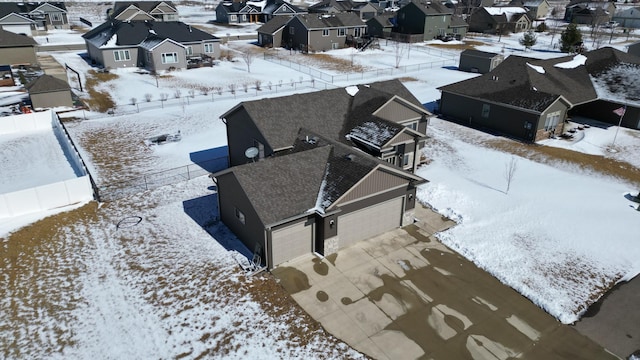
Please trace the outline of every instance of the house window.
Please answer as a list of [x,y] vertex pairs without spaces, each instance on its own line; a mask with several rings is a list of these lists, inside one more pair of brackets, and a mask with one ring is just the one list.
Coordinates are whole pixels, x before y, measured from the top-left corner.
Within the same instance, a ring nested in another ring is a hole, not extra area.
[[162,53],[162,63],[165,64],[169,64],[178,63],[178,58],[177,53],[173,52],[174,53]]
[[489,117],[490,109],[490,105],[488,104],[483,104],[481,116],[483,117],[481,118],[487,118]]
[[387,162],[393,165],[397,164],[396,163],[396,156],[392,155],[388,157],[383,157],[383,161]]
[[51,21],[55,21],[57,22],[62,21],[62,15],[59,13],[50,13],[49,16]]
[[346,29],[344,28],[338,28],[338,37],[344,37],[346,34]]
[[412,154],[404,154],[403,161],[403,167],[405,167],[409,166],[411,162]]
[[114,53],[114,57],[115,61],[126,61],[130,60],[130,55],[129,50],[115,50]]
[[237,15],[230,15],[229,17],[229,21],[236,22],[237,20]]
[[354,28],[354,37],[361,37],[361,33],[362,29],[360,28]]
[[545,121],[544,131],[548,131],[552,130],[558,125],[560,117],[560,111],[555,111],[557,112],[547,114]]
[[413,130],[417,130],[418,122],[413,122],[409,123],[405,125],[406,127],[411,129]]
[[246,222],[246,219],[244,213],[237,208],[235,208],[235,215],[238,220],[243,224],[247,223]]
[[295,33],[295,28],[293,27],[289,27],[289,33],[290,35],[294,35]]
[[245,22],[247,21],[247,17],[244,13],[242,16],[241,14],[241,21]]
[[188,56],[193,55],[193,50],[192,46],[187,46],[185,49],[187,57]]
[[213,53],[214,51],[214,44],[212,43],[205,43],[204,45],[204,49],[205,53]]
[[323,29],[322,32],[322,36],[325,37],[329,36],[330,34],[330,30],[328,29]]

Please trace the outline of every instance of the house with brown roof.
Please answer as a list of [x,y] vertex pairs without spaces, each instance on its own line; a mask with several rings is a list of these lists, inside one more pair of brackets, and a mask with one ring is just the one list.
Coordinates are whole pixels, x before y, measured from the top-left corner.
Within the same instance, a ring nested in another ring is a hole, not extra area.
[[50,75],[44,74],[26,85],[31,100],[32,108],[36,109],[41,108],[66,107],[72,107],[73,103],[70,86],[67,82]]
[[430,115],[398,80],[262,100],[243,102],[221,116],[226,124],[231,168],[212,175],[217,185],[221,219],[251,251],[259,255],[269,269],[284,262],[312,252],[328,255],[362,240],[413,222],[416,186],[427,181],[413,174],[425,136],[428,119]]
[[36,49],[37,45],[36,41],[26,35],[18,34],[8,31],[0,29],[0,62],[3,64],[15,65],[20,64],[37,64]]
[[622,120],[622,126],[640,130],[640,103],[638,99],[640,79],[640,58],[628,54],[612,48],[606,47],[579,55],[543,60],[511,55],[489,73],[467,80],[440,87],[441,95],[439,110],[443,117],[466,125],[486,129],[528,142],[534,142],[563,132],[564,121],[568,116],[579,115],[616,125],[621,118],[612,111],[623,106],[627,109]]

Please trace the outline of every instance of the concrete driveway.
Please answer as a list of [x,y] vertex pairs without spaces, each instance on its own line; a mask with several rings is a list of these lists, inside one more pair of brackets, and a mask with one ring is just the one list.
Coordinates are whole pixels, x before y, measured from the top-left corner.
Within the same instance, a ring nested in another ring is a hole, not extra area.
[[610,353],[573,329],[560,323],[523,297],[436,240],[432,234],[452,226],[452,222],[427,209],[420,209],[416,216],[421,220],[417,223],[356,244],[324,259],[310,255],[279,266],[272,272],[302,308],[323,325],[326,330],[358,350],[376,359],[506,359],[516,357],[526,359],[616,359]]

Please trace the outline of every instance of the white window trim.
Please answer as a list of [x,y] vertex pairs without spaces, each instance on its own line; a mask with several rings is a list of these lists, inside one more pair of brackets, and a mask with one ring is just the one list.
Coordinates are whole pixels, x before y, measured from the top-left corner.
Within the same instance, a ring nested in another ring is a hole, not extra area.
[[347,33],[347,29],[345,28],[338,28],[337,31],[337,36],[340,37],[345,37]]
[[62,15],[59,13],[49,13],[50,19],[52,21],[62,21]]
[[246,217],[244,213],[240,210],[237,208],[235,208],[235,215],[236,217],[243,225],[246,224]]
[[323,37],[327,37],[330,36],[330,30],[328,29],[323,29],[322,31],[322,35]]
[[233,14],[229,16],[229,20],[232,21],[237,21],[238,18],[236,17],[238,16]]
[[186,46],[185,49],[186,55],[193,55],[193,47],[191,46]]
[[204,46],[204,52],[207,53],[211,53],[215,52],[214,44],[212,43],[205,43]]
[[[179,62],[179,61],[177,53],[173,52],[169,53],[163,53],[161,54],[161,58],[162,64],[174,64]],[[172,62],[167,61],[167,57],[171,56],[175,61],[170,61]]]
[[116,62],[127,61],[131,60],[129,50],[114,50],[114,59]]

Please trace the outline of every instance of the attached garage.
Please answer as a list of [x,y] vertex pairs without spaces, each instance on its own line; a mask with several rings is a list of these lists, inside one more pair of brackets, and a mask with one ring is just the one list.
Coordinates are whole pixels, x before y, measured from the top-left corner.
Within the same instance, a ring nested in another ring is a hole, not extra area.
[[313,242],[313,231],[314,227],[312,221],[301,222],[272,231],[271,244],[272,266],[274,266],[312,252]]
[[23,34],[28,36],[32,36],[32,33],[30,25],[26,24],[14,24],[12,25],[2,25],[2,29],[11,32],[18,34]]
[[350,246],[361,240],[369,238],[391,230],[401,226],[404,197],[398,197],[357,211],[340,216],[338,220],[339,248]]

